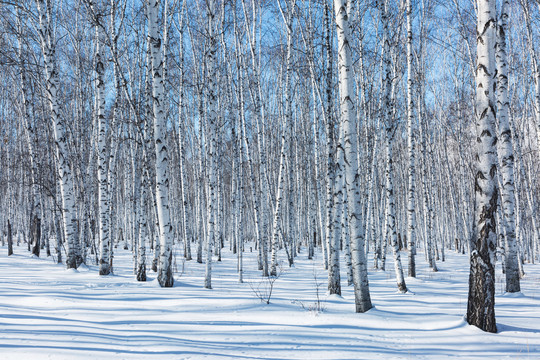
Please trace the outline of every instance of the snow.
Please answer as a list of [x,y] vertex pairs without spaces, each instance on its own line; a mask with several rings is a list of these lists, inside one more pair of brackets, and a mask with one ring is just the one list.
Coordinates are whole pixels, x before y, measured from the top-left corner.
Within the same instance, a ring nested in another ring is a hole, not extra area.
[[[406,278],[410,293],[402,294],[397,292],[393,271],[370,271],[370,290],[375,308],[364,314],[355,314],[352,287],[343,286],[343,296],[326,296],[326,272],[321,269],[320,258],[308,261],[305,251],[299,255],[294,268],[284,267],[281,275],[275,282],[270,304],[262,303],[254,294],[252,287],[264,290],[268,283],[256,272],[255,253],[245,253],[245,284],[238,283],[235,256],[224,249],[222,262],[214,263],[213,290],[203,289],[204,265],[192,261],[184,263],[180,255],[176,256],[177,275],[174,288],[160,288],[151,271],[147,283],[137,282],[132,274],[132,254],[118,247],[115,251],[114,276],[99,277],[97,266],[90,265],[75,271],[53,263],[51,258],[34,258],[21,247],[15,247],[15,254],[8,258],[5,246],[0,249],[0,359],[188,359],[486,359],[540,359],[540,266],[526,264],[521,294],[504,294],[504,279],[498,263],[497,280],[496,312],[499,334],[489,334],[467,324],[463,318],[467,304],[468,259],[466,255],[449,253],[446,262],[438,262],[440,272],[429,272],[421,253],[418,257],[418,279]],[[317,284],[323,311],[315,311]],[[342,285],[346,276],[342,268]]]

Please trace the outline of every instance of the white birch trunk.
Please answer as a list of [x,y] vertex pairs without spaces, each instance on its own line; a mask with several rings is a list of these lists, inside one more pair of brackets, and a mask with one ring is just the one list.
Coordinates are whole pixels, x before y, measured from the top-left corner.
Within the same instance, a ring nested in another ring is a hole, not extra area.
[[516,174],[515,191],[515,207],[516,213],[515,217],[516,221],[515,226],[516,241],[518,249],[518,255],[517,253],[520,278],[522,278],[525,274],[523,269],[522,258],[522,250],[519,248],[524,246],[520,236],[521,222],[522,201],[519,195],[521,175],[522,171],[522,154],[520,144],[520,140],[515,130],[514,124],[513,117],[510,112],[509,117],[509,124],[510,132],[513,137],[513,148],[515,156],[516,165],[518,170]]
[[248,16],[248,9],[246,4],[246,0],[242,0],[242,4],[245,21],[245,26],[251,61],[251,70],[248,74],[249,88],[253,102],[253,115],[256,126],[257,141],[259,160],[259,170],[260,188],[258,194],[258,205],[260,208],[260,226],[258,235],[260,263],[264,277],[269,275],[267,250],[268,244],[269,212],[269,204],[265,201],[269,193],[269,187],[267,173],[267,164],[266,151],[264,151],[264,138],[263,134],[264,122],[264,110],[261,98],[262,89],[260,81],[261,81],[260,64],[257,54],[258,27],[260,24],[258,20],[259,6],[254,0],[251,4],[251,21]]
[[516,237],[515,232],[515,197],[514,174],[514,155],[512,141],[512,137],[508,117],[509,106],[508,95],[508,75],[506,45],[506,35],[508,28],[508,16],[509,0],[504,0],[502,4],[501,11],[500,22],[498,26],[497,67],[497,78],[498,82],[497,95],[497,104],[499,131],[498,152],[502,181],[501,193],[502,199],[502,206],[506,247],[505,251],[506,279],[506,292],[520,292],[519,272]]
[[332,212],[333,216],[332,220],[332,231],[331,236],[328,240],[329,242],[328,251],[329,249],[328,260],[329,265],[328,272],[328,288],[329,294],[336,294],[341,295],[340,260],[340,243],[343,238],[342,229],[342,221],[344,198],[343,190],[347,191],[344,187],[344,171],[345,163],[343,137],[343,128],[340,126],[340,133],[338,142],[336,146],[336,151],[337,155],[335,161],[334,182],[331,187],[333,190],[333,207]]
[[233,143],[233,163],[233,170],[235,174],[234,178],[233,193],[234,191],[233,204],[233,212],[235,246],[237,254],[237,262],[238,282],[243,284],[243,239],[244,235],[243,230],[243,191],[244,183],[242,165],[241,161],[242,157],[242,140],[240,134],[237,134],[236,129],[240,129],[240,119],[238,116],[237,120],[234,120],[234,125],[231,132],[231,136]]
[[419,99],[419,117],[421,142],[422,164],[422,185],[424,197],[423,207],[424,227],[425,256],[431,270],[435,272],[438,271],[433,251],[432,211],[431,205],[432,206],[430,186],[430,168],[428,164],[430,160],[428,147],[430,146],[427,138],[424,111],[424,103],[423,88],[424,84],[422,82]]
[[96,87],[96,121],[98,129],[97,143],[98,157],[97,155],[98,195],[98,206],[99,210],[98,223],[100,246],[99,275],[108,275],[111,273],[110,262],[110,250],[111,246],[110,239],[109,223],[110,219],[109,210],[109,202],[110,198],[109,194],[108,171],[108,154],[109,148],[107,145],[107,125],[105,115],[105,85],[104,80],[106,60],[104,58],[104,52],[105,34],[101,22],[101,16],[92,1],[90,4],[93,14],[96,34],[95,63]]
[[139,229],[137,245],[137,256],[136,277],[138,281],[146,281],[146,240],[148,237],[148,223],[146,214],[148,206],[148,201],[147,186],[149,186],[147,180],[147,173],[144,169],[144,164],[141,170],[141,176],[142,180],[141,183],[140,200],[138,216]]
[[[383,56],[384,70],[383,75],[384,97],[383,101],[385,114],[386,148],[386,203],[387,243],[389,240],[393,250],[395,271],[398,290],[403,293],[407,291],[402,268],[399,250],[399,245],[397,240],[395,200],[393,178],[393,140],[396,129],[393,110],[392,87],[393,87],[390,54],[390,39],[388,14],[386,8],[385,0],[379,0],[379,5],[383,30]],[[385,256],[385,250],[382,255]]]
[[335,181],[335,143],[334,136],[335,123],[333,115],[332,106],[334,100],[332,94],[332,48],[330,42],[330,6],[327,2],[325,5],[325,15],[326,33],[325,37],[326,57],[326,106],[324,110],[326,115],[326,154],[327,158],[326,189],[326,241],[323,245],[324,268],[328,270],[330,259],[330,244],[333,240],[335,231],[333,218],[334,214],[334,209],[333,196]]
[[285,151],[287,142],[288,134],[287,127],[284,120],[284,127],[282,131],[281,140],[280,160],[278,180],[278,185],[276,197],[276,202],[274,210],[273,231],[271,242],[271,257],[270,276],[276,276],[278,242],[279,242],[280,232],[283,233],[283,230],[281,229],[283,200],[286,168],[286,155]]
[[68,151],[67,136],[64,121],[60,115],[60,108],[58,92],[59,80],[59,76],[56,59],[56,40],[53,35],[52,22],[52,1],[36,0],[39,13],[39,21],[40,27],[39,32],[42,50],[44,58],[46,82],[46,89],[55,139],[56,151],[56,160],[62,204],[63,227],[64,237],[66,240],[66,265],[68,269],[73,268],[77,268],[80,262],[79,247],[76,241],[75,199],[73,177],[72,171],[68,162]]
[[[238,120],[237,125],[238,133],[235,139],[237,148],[238,170],[239,171],[238,176],[239,186],[237,194],[238,217],[237,232],[238,270],[239,282],[243,283],[243,262],[244,240],[244,216],[246,216],[244,196],[244,187],[245,181],[243,167],[243,148],[244,140],[242,134],[242,128],[244,112],[243,95],[243,83],[244,81],[242,67],[241,48],[239,38],[239,30],[236,21],[236,13],[234,18],[235,30],[236,60],[237,67],[238,93]],[[258,227],[256,224],[256,230]]]
[[524,0],[520,0],[521,5],[523,9],[525,17],[525,26],[527,34],[527,46],[532,64],[532,69],[534,77],[535,90],[534,97],[534,107],[535,119],[537,131],[537,145],[540,149],[540,66],[533,38],[533,32],[531,22],[531,16],[529,7],[532,1]]
[[38,161],[36,151],[37,146],[34,122],[31,118],[31,104],[28,93],[29,87],[25,64],[26,60],[23,45],[22,13],[19,9],[17,12],[17,29],[18,55],[20,64],[21,96],[21,100],[23,108],[22,120],[23,120],[30,159],[30,165],[32,184],[32,207],[29,230],[33,244],[32,253],[39,257],[40,245],[40,240],[36,235],[41,233],[40,225],[41,223],[41,198],[39,190],[38,167]]
[[[246,160],[248,164],[248,168],[250,184],[251,193],[253,204],[254,219],[255,231],[257,239],[256,241],[260,244],[262,238],[260,221],[261,215],[259,198],[256,191],[256,183],[255,176],[256,176],[250,149],[249,144],[249,139],[246,126],[246,121],[245,117],[243,113],[243,82],[240,78],[239,85],[239,100],[241,109],[242,135],[244,145],[243,147],[245,152]],[[259,262],[262,268],[262,261],[260,258],[258,262]]]
[[344,136],[345,176],[347,187],[347,193],[351,242],[351,248],[353,267],[353,275],[356,312],[365,312],[372,308],[364,248],[364,231],[361,216],[362,207],[361,200],[361,192],[358,173],[358,147],[356,133],[356,110],[352,99],[353,95],[352,61],[350,44],[349,5],[346,0],[335,0],[335,14],[338,42],[338,64],[341,124]]
[[180,80],[179,85],[179,112],[178,116],[179,126],[179,132],[178,136],[179,144],[180,172],[181,193],[182,201],[182,223],[184,231],[184,256],[187,261],[192,260],[191,246],[192,236],[192,231],[190,218],[187,189],[186,164],[186,149],[185,138],[187,134],[187,128],[184,117],[185,116],[184,71],[184,41],[183,37],[184,31],[184,13],[185,0],[182,3],[179,25],[179,40],[178,38],[180,48],[179,71]]
[[293,0],[288,3],[288,8],[287,19],[282,10],[282,14],[287,30],[287,46],[286,65],[285,88],[285,109],[284,117],[285,119],[284,128],[286,132],[286,137],[283,150],[287,153],[283,159],[287,162],[288,170],[288,229],[284,238],[284,242],[289,244],[290,250],[288,260],[290,266],[294,265],[294,258],[297,252],[297,235],[298,234],[296,223],[296,208],[295,197],[297,200],[301,190],[297,185],[295,188],[295,172],[298,177],[298,168],[295,164],[296,156],[292,156],[295,149],[293,138],[296,133],[294,128],[293,109],[293,96],[292,92],[293,88],[291,81],[293,74],[293,20],[295,13],[296,5],[296,1]]
[[[343,243],[344,241],[345,262],[347,274],[347,286],[353,285],[353,269],[352,264],[351,243],[348,220],[348,213],[347,200],[348,199],[344,198],[344,206],[341,207],[343,212],[342,217],[342,225],[341,227]],[[342,184],[343,189],[344,197],[346,196],[346,188],[344,180]],[[367,257],[367,250],[366,255]]]
[[496,245],[495,216],[497,204],[497,188],[495,179],[497,166],[495,122],[495,105],[494,78],[496,73],[495,60],[495,33],[496,21],[495,0],[477,0],[478,12],[477,31],[476,110],[476,127],[477,143],[475,185],[475,232],[471,245],[469,288],[467,315],[468,323],[488,332],[497,332],[495,317],[495,276],[494,265]]
[[[285,81],[285,100],[284,98],[285,105],[284,114],[282,122],[280,157],[278,181],[273,220],[271,244],[271,255],[270,276],[277,276],[277,251],[280,233],[283,234],[282,224],[282,212],[285,180],[287,157],[287,150],[290,139],[289,125],[291,120],[291,90],[290,83],[291,63],[292,55],[291,51],[292,41],[292,32],[291,25],[292,13],[289,13],[286,19],[280,4],[278,3],[282,16],[284,20],[287,32],[287,53]],[[293,170],[289,168],[289,171]]]
[[216,57],[216,47],[217,43],[214,34],[215,2],[211,0],[207,4],[208,32],[210,45],[207,54],[208,77],[206,81],[207,89],[207,140],[209,143],[206,148],[207,150],[207,164],[209,164],[208,186],[207,221],[206,249],[205,276],[204,287],[208,289],[212,288],[211,281],[212,259],[212,247],[216,238],[216,227],[218,199],[218,194],[219,188],[217,182],[218,170],[217,165],[218,161],[217,144],[217,97],[215,81]]
[[413,52],[412,43],[413,39],[412,26],[412,0],[407,0],[407,72],[408,76],[407,83],[407,134],[408,156],[409,160],[408,167],[408,180],[407,203],[407,221],[408,277],[416,277],[416,268],[415,257],[416,249],[415,245],[416,241],[416,217],[415,202],[416,198],[415,187],[415,141],[413,129],[414,115],[413,92],[414,79],[413,76]]
[[152,78],[153,84],[152,89],[154,120],[154,134],[156,157],[156,195],[157,215],[159,222],[159,239],[160,247],[158,273],[158,281],[161,287],[172,287],[174,283],[171,264],[172,258],[172,247],[173,239],[172,226],[170,221],[169,198],[169,181],[168,174],[169,170],[168,163],[169,160],[166,136],[167,128],[167,121],[165,109],[165,99],[163,79],[162,43],[158,28],[159,24],[158,13],[159,15],[160,0],[147,0],[148,26],[148,40],[150,43],[150,51],[152,67]]

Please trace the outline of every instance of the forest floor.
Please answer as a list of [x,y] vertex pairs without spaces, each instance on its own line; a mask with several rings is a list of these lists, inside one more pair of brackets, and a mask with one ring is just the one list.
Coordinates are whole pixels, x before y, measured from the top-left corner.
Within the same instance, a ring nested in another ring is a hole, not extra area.
[[[15,247],[15,255],[7,258],[7,249],[0,246],[0,359],[357,359],[540,359],[540,265],[525,265],[526,276],[522,281],[522,294],[504,295],[504,278],[497,265],[496,306],[498,334],[488,334],[468,325],[463,318],[467,304],[468,256],[449,252],[445,262],[438,262],[439,272],[430,272],[420,252],[418,258],[418,278],[406,278],[410,293],[397,294],[391,255],[388,260],[386,272],[370,270],[370,291],[375,308],[364,314],[355,314],[353,288],[346,286],[346,273],[342,271],[343,296],[326,296],[326,272],[321,269],[320,253],[315,261],[308,260],[305,251],[299,254],[294,268],[285,267],[275,282],[270,304],[263,303],[255,294],[256,289],[263,293],[269,284],[256,270],[255,253],[245,253],[245,283],[238,283],[235,256],[224,248],[223,261],[213,263],[213,290],[203,289],[204,265],[194,261],[182,262],[179,254],[176,260],[177,273],[174,288],[160,288],[153,273],[149,272],[149,282],[138,283],[132,274],[132,257],[130,252],[117,248],[114,260],[115,275],[100,278],[95,265],[69,271],[53,262],[53,258],[34,258],[22,247]],[[317,290],[321,299],[317,304]]]

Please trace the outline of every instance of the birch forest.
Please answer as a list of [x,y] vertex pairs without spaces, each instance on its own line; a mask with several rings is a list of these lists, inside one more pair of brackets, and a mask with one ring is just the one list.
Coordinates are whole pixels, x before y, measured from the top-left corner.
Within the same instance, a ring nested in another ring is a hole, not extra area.
[[116,252],[130,252],[133,279],[142,283],[154,277],[162,288],[174,287],[187,263],[199,263],[200,286],[211,290],[221,279],[212,275],[224,260],[235,261],[237,283],[244,283],[247,270],[275,282],[284,270],[293,275],[299,256],[315,259],[314,266],[324,272],[322,291],[341,296],[343,288],[353,288],[355,306],[349,312],[365,313],[378,305],[370,292],[368,271],[387,272],[398,295],[411,293],[407,284],[423,272],[436,273],[450,253],[466,255],[469,278],[465,321],[487,332],[498,332],[495,316],[495,267],[502,267],[506,293],[519,293],[526,266],[540,261],[540,1],[531,0],[0,0],[0,237],[9,254],[28,253],[63,264],[68,270],[90,265],[102,277],[115,275]]

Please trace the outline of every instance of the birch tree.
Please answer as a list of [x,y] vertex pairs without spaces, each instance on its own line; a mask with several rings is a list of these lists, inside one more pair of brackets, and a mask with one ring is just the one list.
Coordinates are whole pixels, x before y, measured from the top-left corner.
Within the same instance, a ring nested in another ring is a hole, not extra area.
[[408,181],[407,204],[407,219],[408,263],[408,277],[416,277],[416,268],[415,257],[416,249],[415,245],[416,237],[416,212],[415,208],[416,204],[415,181],[415,141],[413,128],[414,124],[414,116],[413,89],[414,85],[413,68],[413,43],[412,16],[412,0],[407,0],[406,6],[407,18],[407,72],[408,76],[407,81],[407,134],[408,156],[409,160],[408,167]]
[[185,142],[188,128],[185,123],[186,110],[185,109],[185,93],[184,89],[185,71],[184,37],[185,17],[185,0],[183,0],[179,16],[179,45],[180,49],[179,58],[179,74],[180,78],[179,89],[179,97],[178,114],[179,132],[178,136],[180,165],[180,175],[182,203],[182,223],[184,231],[185,248],[184,255],[187,261],[192,260],[191,246],[192,234],[192,229],[190,221],[190,212],[188,208],[187,180],[186,169],[187,166],[186,157],[187,148]]
[[207,1],[207,12],[209,47],[207,54],[207,64],[208,68],[207,73],[207,122],[208,140],[209,144],[206,146],[208,159],[207,163],[210,167],[209,172],[208,189],[207,220],[206,251],[205,276],[204,287],[208,289],[212,288],[211,281],[212,259],[212,247],[215,240],[216,226],[216,217],[218,202],[218,192],[219,190],[217,180],[218,171],[217,136],[217,124],[218,120],[217,113],[217,98],[215,77],[216,65],[216,53],[217,41],[214,34],[216,5],[214,0]]
[[379,0],[378,4],[383,28],[383,90],[383,112],[385,128],[386,152],[386,169],[385,173],[386,181],[386,221],[387,227],[386,232],[392,247],[394,258],[394,264],[398,289],[401,292],[407,292],[399,251],[399,245],[397,240],[396,223],[395,197],[394,193],[393,166],[394,161],[393,156],[393,144],[396,127],[393,110],[392,91],[393,83],[392,76],[390,52],[390,38],[388,13],[386,7],[386,1]]
[[35,122],[31,117],[31,108],[32,104],[30,99],[28,78],[26,65],[28,53],[25,49],[23,38],[22,13],[20,9],[17,9],[17,29],[18,57],[20,70],[21,101],[23,109],[22,118],[25,130],[28,149],[30,157],[31,176],[32,184],[32,192],[33,202],[30,220],[30,231],[34,244],[32,252],[39,257],[40,244],[40,240],[36,235],[41,232],[41,195],[39,190],[38,167],[38,160],[36,152],[36,138],[37,138]]
[[[148,176],[148,172],[146,170],[146,161],[144,161],[140,170],[140,184],[141,188],[140,193],[138,217],[137,221],[138,221],[139,230],[137,242],[138,249],[137,249],[136,272],[136,277],[138,281],[146,281],[146,240],[148,236],[147,207],[148,209],[148,193],[147,188],[149,185],[147,180]],[[143,155],[147,152],[143,150]],[[143,147],[145,145],[143,139]]]
[[92,1],[88,1],[95,33],[96,44],[95,47],[95,62],[96,90],[95,95],[97,132],[98,130],[97,143],[97,154],[98,198],[99,218],[98,216],[100,248],[99,271],[99,275],[109,275],[111,272],[111,255],[110,251],[111,247],[110,234],[110,187],[108,175],[109,162],[108,131],[108,127],[105,115],[105,78],[106,62],[104,50],[106,36],[101,11],[100,4]]
[[257,147],[259,158],[259,171],[260,187],[257,195],[259,199],[255,200],[260,216],[258,220],[260,225],[257,237],[259,243],[260,267],[264,276],[269,276],[267,251],[268,241],[269,205],[266,200],[269,193],[269,188],[267,172],[267,155],[264,146],[263,126],[265,118],[264,114],[264,109],[261,97],[262,88],[261,85],[261,73],[257,42],[260,11],[260,5],[254,0],[250,4],[246,0],[242,0],[242,7],[244,14],[244,23],[251,63],[251,67],[247,67],[248,79],[249,85],[248,90],[252,99],[253,107],[254,120],[256,131]]
[[364,247],[364,235],[363,222],[361,216],[361,192],[358,171],[358,147],[356,133],[356,110],[354,106],[353,93],[352,63],[350,42],[350,27],[349,23],[350,13],[350,3],[345,0],[335,0],[334,4],[338,43],[338,65],[339,83],[340,117],[341,121],[340,125],[343,129],[344,139],[344,154],[345,160],[344,169],[347,188],[347,198],[350,229],[352,262],[356,312],[366,312],[372,307],[367,274],[367,266]]
[[497,29],[497,52],[496,56],[497,64],[497,101],[498,139],[497,143],[498,149],[499,164],[502,177],[502,187],[500,188],[502,199],[502,206],[506,247],[505,258],[506,292],[520,292],[519,272],[515,231],[515,197],[514,174],[514,157],[511,131],[508,119],[509,104],[508,99],[508,71],[506,47],[506,36],[508,28],[508,16],[509,0],[504,0],[501,7],[500,19]]
[[284,191],[286,171],[287,147],[290,136],[288,131],[289,115],[288,108],[290,104],[291,98],[290,84],[289,80],[291,67],[290,63],[291,55],[291,48],[292,36],[290,26],[291,26],[290,19],[291,17],[290,12],[286,19],[284,13],[279,1],[277,2],[287,30],[287,61],[285,79],[285,102],[286,110],[281,122],[282,126],[279,167],[277,189],[274,210],[271,244],[271,255],[270,276],[277,276],[277,255],[280,233],[284,233],[281,223],[282,221],[282,210],[284,199]]
[[39,22],[39,33],[41,49],[43,54],[45,75],[46,79],[46,93],[49,104],[50,116],[54,130],[57,170],[62,203],[63,230],[66,241],[66,265],[68,269],[73,268],[77,268],[82,261],[80,256],[79,245],[76,236],[75,200],[73,175],[72,170],[68,161],[68,144],[66,128],[64,120],[60,114],[59,92],[59,75],[56,56],[56,40],[54,36],[53,21],[53,0],[36,0],[38,10]]
[[[330,294],[336,294],[341,295],[340,261],[340,243],[347,233],[343,225],[348,225],[346,221],[342,216],[348,213],[343,208],[345,195],[342,191],[346,192],[344,174],[345,157],[344,154],[344,127],[341,125],[340,130],[339,139],[336,145],[335,173],[334,184],[330,185],[333,190],[333,206],[332,210],[333,216],[332,223],[333,221],[331,236],[328,240],[328,261],[329,265],[328,274],[328,290]],[[346,244],[348,241],[350,249],[350,239],[345,239]]]
[[148,41],[150,44],[150,50],[152,74],[152,96],[154,120],[154,138],[156,157],[156,204],[157,216],[159,220],[159,252],[158,281],[161,287],[172,287],[174,283],[172,271],[172,256],[173,232],[170,219],[169,200],[169,154],[166,137],[167,127],[167,118],[165,108],[165,99],[163,78],[162,41],[159,30],[159,19],[158,15],[161,4],[161,0],[147,0],[148,30]]
[[326,84],[326,101],[324,109],[326,124],[326,204],[326,211],[325,215],[326,225],[326,241],[321,245],[323,252],[324,264],[324,268],[327,269],[329,265],[329,244],[334,235],[333,206],[334,208],[333,197],[333,189],[335,182],[335,166],[334,161],[335,153],[335,123],[333,113],[333,90],[332,71],[333,67],[332,63],[333,59],[332,55],[333,53],[331,45],[330,4],[326,2],[324,8],[324,18],[326,34],[324,39],[326,52],[326,74],[325,78]]
[[496,147],[497,138],[495,130],[495,105],[494,78],[496,74],[495,61],[496,12],[495,7],[495,0],[478,0],[477,39],[476,98],[476,129],[477,143],[475,185],[475,233],[471,244],[469,290],[467,313],[467,319],[468,323],[488,332],[497,332],[495,317],[495,272],[494,268],[496,244],[495,217],[497,206],[496,170],[497,166]]

